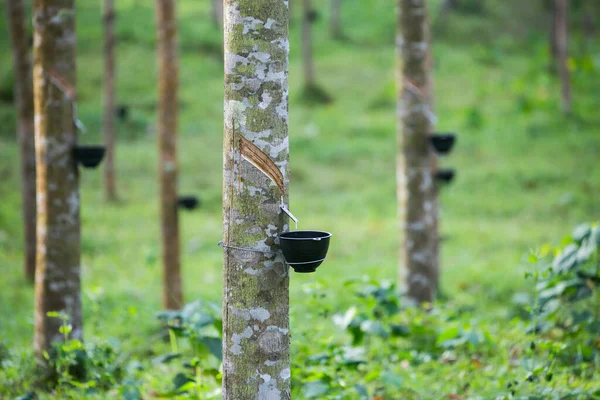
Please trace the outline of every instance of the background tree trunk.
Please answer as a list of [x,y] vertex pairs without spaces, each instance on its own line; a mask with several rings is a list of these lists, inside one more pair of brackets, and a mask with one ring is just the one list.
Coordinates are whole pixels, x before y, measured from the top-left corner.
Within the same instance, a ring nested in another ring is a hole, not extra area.
[[311,0],[303,0],[303,12],[302,35],[302,41],[304,80],[305,87],[310,87],[315,85],[315,77],[314,66],[312,56],[312,39],[311,28],[312,24],[311,17]]
[[434,116],[430,106],[431,76],[428,70],[429,44],[429,28],[427,14],[427,6],[425,0],[398,0],[398,53],[399,57],[398,82],[398,161],[397,170],[399,211],[401,230],[403,236],[400,254],[400,265],[409,297],[419,302],[432,301],[436,296],[439,271],[436,256],[437,225],[436,220],[437,210],[431,153],[428,137],[433,131]]
[[335,39],[341,39],[343,36],[341,24],[341,0],[330,0],[330,32],[331,36]]
[[222,30],[223,28],[223,1],[225,0],[212,0],[212,15],[214,23]]
[[34,346],[38,361],[44,364],[43,351],[49,349],[52,343],[64,339],[59,330],[61,320],[46,316],[51,311],[67,313],[72,327],[70,337],[80,339],[82,335],[82,326],[80,284],[80,221],[79,176],[73,152],[77,137],[73,116],[73,103],[76,99],[75,34],[75,15],[74,0],[34,0],[34,92],[37,177],[37,255]]
[[26,26],[26,16],[23,0],[7,0],[9,25],[12,42],[13,58],[13,65],[15,80],[15,94],[18,117],[18,137],[20,148],[21,185],[22,195],[22,208],[24,232],[24,272],[27,280],[33,284],[35,277],[36,249],[36,178],[34,132],[34,113],[31,59]]
[[159,146],[159,175],[161,196],[161,222],[163,265],[163,305],[165,309],[180,309],[183,304],[183,299],[180,266],[180,253],[177,198],[177,173],[178,167],[176,153],[176,138],[178,119],[178,66],[175,0],[157,0],[157,20],[159,83],[158,124]]
[[548,41],[550,60],[550,65],[549,70],[551,74],[555,74],[557,70],[558,58],[557,30],[557,9],[554,3],[551,6],[551,10],[550,27],[548,37]]
[[[278,234],[288,230],[288,219],[280,209],[281,191],[287,205],[289,168],[288,111],[288,54],[289,50],[288,9],[284,0],[263,0],[259,4],[254,0],[226,0],[225,17],[225,97],[223,187],[224,271],[223,306],[223,399],[230,400],[252,399],[290,399],[289,273],[281,254],[273,254],[279,251]],[[270,174],[279,173],[279,188],[260,170],[248,161],[254,153],[274,161]],[[252,251],[235,249],[228,246],[256,249]]]
[[114,25],[115,15],[113,5],[113,0],[104,0],[104,69],[104,138],[106,149],[105,172],[105,195],[108,201],[115,201],[117,197],[115,178],[115,134],[115,64],[114,47],[116,39],[114,29]]
[[561,92],[562,110],[566,113],[570,113],[572,108],[572,99],[570,79],[570,74],[568,66],[568,0],[556,0],[555,4],[556,10],[556,38],[558,58],[557,57],[559,75],[561,83]]

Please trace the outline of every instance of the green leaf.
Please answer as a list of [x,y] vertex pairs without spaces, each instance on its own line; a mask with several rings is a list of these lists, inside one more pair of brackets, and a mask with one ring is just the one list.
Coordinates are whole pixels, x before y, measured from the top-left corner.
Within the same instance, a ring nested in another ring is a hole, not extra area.
[[574,241],[578,243],[580,243],[591,234],[591,225],[587,223],[577,226],[574,230],[572,236]]
[[329,389],[329,385],[322,381],[311,381],[304,384],[303,388],[304,396],[309,399],[314,398],[319,398],[327,393]]
[[384,327],[380,321],[367,320],[362,322],[360,327],[362,331],[371,335],[378,336],[386,339],[389,335]]
[[460,331],[458,327],[450,327],[438,334],[437,341],[438,345],[448,340],[453,339],[459,336],[460,335]]
[[203,337],[198,341],[207,348],[210,353],[218,359],[222,361],[222,340],[219,338],[207,337]]
[[392,387],[398,389],[402,387],[402,378],[398,375],[391,371],[385,371],[382,375],[383,383],[384,381],[385,386],[390,387]]
[[152,360],[152,364],[166,364],[172,361],[173,360],[181,357],[181,353],[168,353],[163,355],[156,357]]
[[125,386],[121,387],[119,391],[121,395],[123,400],[142,400],[142,398],[141,394],[139,390],[136,386],[130,385]]
[[562,251],[559,255],[557,255],[553,262],[553,269],[558,272],[567,272],[577,266],[577,258],[578,246],[572,244],[568,244]]
[[173,378],[172,382],[174,387],[174,391],[179,391],[179,389],[189,382],[193,382],[193,379],[187,375],[183,373],[179,373]]
[[356,384],[355,383],[354,387],[360,398],[369,400],[369,396],[367,388],[364,385]]
[[356,307],[352,307],[346,311],[343,316],[336,314],[333,318],[334,323],[338,326],[346,330],[351,323],[356,315],[357,311]]

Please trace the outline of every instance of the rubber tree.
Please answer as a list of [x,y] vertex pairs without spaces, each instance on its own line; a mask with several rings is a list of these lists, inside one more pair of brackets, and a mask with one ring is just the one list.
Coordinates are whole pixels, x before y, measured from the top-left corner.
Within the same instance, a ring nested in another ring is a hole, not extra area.
[[331,36],[335,39],[340,39],[343,37],[341,19],[341,0],[330,0],[330,32]]
[[21,187],[22,195],[22,208],[24,235],[24,273],[26,278],[30,283],[34,283],[35,275],[36,249],[36,178],[34,132],[34,113],[31,58],[26,25],[26,14],[23,0],[7,0],[7,5],[10,35],[12,40],[13,65],[15,80],[14,86],[18,121],[18,140],[20,148]]
[[47,312],[57,312],[67,315],[71,326],[70,337],[80,339],[83,333],[82,326],[80,283],[80,217],[79,178],[73,150],[77,140],[74,114],[76,97],[75,30],[75,15],[74,0],[34,0],[33,18],[34,30],[34,61],[33,70],[37,180],[37,264],[35,288],[35,322],[34,347],[38,361],[44,363],[43,352],[49,349],[54,342],[63,340],[63,333],[58,332],[62,322],[57,318],[49,316]]
[[281,201],[288,202],[289,153],[288,126],[288,87],[289,17],[287,0],[225,0],[225,95],[223,169],[223,254],[224,268],[223,309],[223,399],[231,400],[252,399],[290,399],[289,273],[279,250],[278,234],[288,229],[288,219],[280,208]]
[[217,27],[222,30],[223,28],[223,1],[225,0],[212,0],[212,15],[213,21]]
[[116,134],[115,115],[115,54],[114,50],[116,39],[114,27],[115,17],[115,13],[113,5],[113,0],[104,0],[104,14],[103,18],[104,24],[104,117],[103,125],[104,133],[104,141],[106,149],[105,171],[105,196],[107,200],[112,201],[116,200],[117,196],[115,172],[115,138]]
[[569,53],[568,52],[568,0],[555,0],[555,9],[556,15],[555,28],[557,56],[557,67],[561,83],[561,104],[563,112],[570,113],[572,108],[572,98],[570,78],[570,74],[568,64]]
[[402,240],[400,248],[400,263],[401,273],[409,298],[419,302],[430,302],[435,298],[438,286],[439,276],[437,249],[437,211],[436,190],[433,177],[435,165],[428,137],[433,133],[435,117],[432,110],[432,93],[430,51],[430,32],[426,0],[398,0],[398,88],[397,183],[398,207]]
[[305,87],[315,87],[315,69],[313,61],[312,31],[312,15],[311,0],[302,0],[303,4],[302,33],[302,47],[303,61],[304,83]]
[[156,7],[156,21],[158,41],[158,72],[159,76],[158,111],[159,172],[159,180],[161,205],[161,233],[163,268],[163,308],[172,310],[181,308],[183,304],[183,298],[181,276],[179,230],[177,200],[177,188],[178,168],[176,148],[178,121],[178,73],[177,30],[175,0],[157,0]]

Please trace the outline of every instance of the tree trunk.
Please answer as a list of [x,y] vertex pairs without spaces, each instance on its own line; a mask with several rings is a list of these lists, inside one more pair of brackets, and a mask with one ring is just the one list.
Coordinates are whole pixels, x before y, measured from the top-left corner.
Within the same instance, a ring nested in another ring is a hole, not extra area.
[[314,75],[315,76],[312,54],[311,14],[311,0],[303,0],[303,13],[302,36],[303,64],[305,87],[310,87],[315,85]]
[[330,30],[331,36],[335,39],[341,39],[343,36],[341,25],[341,0],[331,0],[330,21]]
[[556,0],[555,4],[556,10],[556,38],[558,58],[557,57],[559,75],[561,83],[561,93],[562,109],[564,113],[570,113],[572,108],[572,100],[570,78],[570,74],[568,66],[568,10],[568,0]]
[[218,26],[222,31],[223,27],[223,1],[225,0],[212,0],[212,14],[213,20],[216,26]]
[[165,309],[180,309],[183,304],[183,299],[180,266],[180,253],[177,200],[177,176],[178,166],[176,154],[176,139],[178,120],[178,66],[175,0],[157,0],[157,20],[159,83],[158,125],[159,145],[159,175],[161,196],[161,221],[163,268],[163,305]]
[[551,4],[551,12],[550,27],[548,37],[548,47],[550,58],[550,66],[549,70],[551,74],[555,74],[557,69],[558,59],[557,28],[557,9],[555,4]]
[[422,0],[398,0],[398,52],[399,58],[398,81],[398,161],[397,170],[400,223],[403,239],[401,247],[400,262],[408,296],[418,302],[428,302],[434,300],[437,292],[438,276],[436,219],[437,207],[430,146],[428,136],[433,132],[434,116],[430,107],[431,75],[428,70],[429,38],[430,37],[426,2]]
[[37,255],[34,346],[38,362],[45,363],[43,352],[51,347],[52,343],[63,339],[63,334],[59,332],[61,321],[46,314],[51,311],[67,313],[71,327],[70,337],[80,339],[82,335],[82,325],[80,283],[80,202],[78,189],[79,181],[77,166],[73,156],[73,149],[77,141],[73,112],[76,99],[75,37],[75,15],[74,0],[34,0],[34,91],[37,180]]
[[26,18],[23,0],[8,0],[8,9],[9,27],[12,41],[13,59],[13,65],[15,80],[15,94],[18,117],[18,139],[20,147],[21,186],[22,196],[22,209],[24,232],[24,272],[27,280],[33,284],[35,277],[36,247],[36,179],[34,129],[34,116],[32,74],[30,51],[27,37]]
[[279,249],[278,234],[288,230],[288,219],[280,208],[282,199],[287,205],[289,168],[288,109],[288,56],[289,50],[288,9],[285,0],[226,0],[225,37],[225,97],[223,185],[224,273],[223,304],[223,400],[261,399],[266,400],[290,399],[289,273]]
[[598,15],[598,12],[596,8],[595,0],[591,0],[584,3],[583,7],[582,18],[582,28],[583,34],[582,47],[583,47],[582,51],[583,55],[588,54],[589,49],[594,38],[596,34],[596,19]]
[[104,138],[106,149],[105,172],[105,195],[108,201],[115,201],[117,197],[115,179],[115,168],[114,164],[115,146],[115,63],[114,48],[116,37],[115,38],[114,25],[115,15],[113,5],[113,0],[104,0],[104,66],[105,70],[104,87]]

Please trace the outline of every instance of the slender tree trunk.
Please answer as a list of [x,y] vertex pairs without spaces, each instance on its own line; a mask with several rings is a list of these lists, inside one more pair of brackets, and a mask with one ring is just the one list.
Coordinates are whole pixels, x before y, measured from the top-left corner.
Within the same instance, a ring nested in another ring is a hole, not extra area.
[[555,4],[556,10],[556,38],[558,57],[557,58],[559,75],[561,83],[561,90],[562,110],[566,113],[570,113],[572,108],[572,100],[570,78],[570,74],[568,66],[568,0],[556,0]]
[[447,21],[449,16],[452,9],[456,7],[458,3],[458,0],[444,0],[440,7],[437,19],[435,22],[436,31],[443,31],[446,27]]
[[114,29],[115,12],[113,6],[113,0],[104,0],[104,66],[105,70],[104,89],[104,138],[106,149],[105,172],[105,195],[108,201],[115,201],[117,197],[115,178],[115,131],[115,62],[114,47],[116,39]]
[[178,74],[177,29],[175,6],[175,0],[157,0],[158,59],[159,71],[159,104],[158,114],[159,148],[159,175],[161,195],[161,222],[163,265],[163,305],[165,309],[180,309],[183,304],[183,299],[180,266],[180,252],[177,203],[177,176],[178,166],[176,154],[176,139],[178,119]]
[[305,87],[309,87],[315,85],[315,72],[312,55],[312,43],[311,24],[312,26],[311,17],[311,0],[303,0],[303,13],[302,36],[302,42],[304,78]]
[[61,321],[46,314],[51,311],[67,313],[72,330],[70,336],[78,339],[82,337],[82,325],[80,283],[80,202],[78,189],[79,179],[77,167],[73,155],[73,149],[78,141],[73,116],[73,103],[76,99],[75,32],[75,15],[74,0],[34,0],[34,90],[37,179],[37,255],[34,346],[38,362],[44,363],[43,352],[51,347],[51,343],[62,340],[63,334],[59,333]]
[[223,27],[223,1],[225,0],[212,0],[212,14],[213,20],[216,26],[218,26],[222,31]]
[[551,74],[555,74],[557,70],[558,58],[557,30],[557,12],[556,5],[552,3],[551,7],[551,11],[550,28],[548,34],[548,41],[550,60],[550,65],[549,70]]
[[583,6],[582,19],[582,30],[583,32],[582,51],[583,54],[588,54],[589,49],[591,45],[593,39],[596,34],[596,19],[599,14],[597,10],[597,5],[593,2],[597,0],[590,0],[585,2]]
[[330,7],[331,5],[330,14],[330,32],[331,36],[335,39],[341,39],[343,36],[341,24],[341,0],[330,0]]
[[24,272],[27,280],[33,284],[35,278],[36,240],[36,178],[34,132],[34,116],[32,74],[30,51],[28,44],[24,4],[23,0],[7,0],[8,9],[9,27],[12,41],[13,59],[13,65],[15,80],[15,94],[18,117],[20,156],[23,224],[24,228]]
[[437,206],[433,176],[431,153],[428,137],[433,131],[434,117],[430,106],[431,76],[428,70],[429,38],[429,27],[426,0],[398,0],[398,54],[399,58],[398,81],[398,162],[397,169],[399,210],[402,239],[400,262],[408,296],[418,302],[432,301],[436,296],[438,279],[436,218]]
[[281,199],[287,204],[289,168],[288,111],[288,56],[289,50],[288,9],[286,0],[263,0],[258,7],[255,0],[226,0],[225,37],[225,102],[223,170],[224,287],[223,292],[223,400],[259,399],[264,400],[290,399],[289,273],[279,250],[278,234],[288,230],[288,219],[280,209]]

